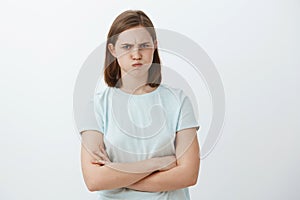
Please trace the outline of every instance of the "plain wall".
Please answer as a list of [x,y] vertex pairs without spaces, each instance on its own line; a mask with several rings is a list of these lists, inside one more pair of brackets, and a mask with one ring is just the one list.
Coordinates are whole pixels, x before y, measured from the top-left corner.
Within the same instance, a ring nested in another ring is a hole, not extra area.
[[299,57],[300,47],[300,2],[295,0],[279,1],[249,1],[239,0],[219,1],[137,1],[73,1],[69,0],[51,1],[27,1],[5,0],[0,2],[0,52],[1,56],[0,63],[0,111],[1,132],[0,147],[0,199],[11,200],[55,199],[96,200],[96,195],[88,191],[83,181],[80,164],[80,139],[77,134],[73,119],[73,90],[77,75],[83,63],[91,52],[104,41],[110,25],[117,15],[127,9],[142,9],[149,15],[157,28],[168,29],[184,34],[198,43],[207,53],[214,63],[223,81],[226,97],[226,119],[221,138],[211,154],[201,162],[201,169],[197,185],[190,188],[192,199],[227,200],[252,199],[293,200],[300,199],[300,194],[297,186],[300,176],[299,137],[300,103],[299,99],[300,83],[300,62]]

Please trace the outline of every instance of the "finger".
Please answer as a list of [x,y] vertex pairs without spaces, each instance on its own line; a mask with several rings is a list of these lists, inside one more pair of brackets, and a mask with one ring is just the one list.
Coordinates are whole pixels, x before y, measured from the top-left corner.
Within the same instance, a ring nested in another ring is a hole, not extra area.
[[111,161],[107,158],[106,157],[105,155],[100,152],[94,152],[94,155],[96,155],[96,157],[94,157],[94,162],[97,163],[98,161],[96,160],[103,161],[99,163],[103,164],[101,163],[105,162],[106,163]]
[[100,150],[95,153],[100,157],[102,158],[100,159],[106,160],[104,161],[110,162],[109,158],[106,152],[103,148],[100,147]]
[[101,148],[104,155],[108,157],[109,159],[109,157],[105,149]]
[[94,154],[95,154],[99,157],[102,158],[106,156],[100,151],[95,151]]
[[98,164],[103,165],[107,163],[103,160],[99,159],[94,159],[93,161],[92,159],[92,164]]
[[104,155],[103,157],[100,157],[107,162],[110,162],[109,158]]
[[108,162],[112,162],[109,160],[109,157],[106,151],[101,147],[100,148],[101,153],[102,151],[103,157],[102,158]]

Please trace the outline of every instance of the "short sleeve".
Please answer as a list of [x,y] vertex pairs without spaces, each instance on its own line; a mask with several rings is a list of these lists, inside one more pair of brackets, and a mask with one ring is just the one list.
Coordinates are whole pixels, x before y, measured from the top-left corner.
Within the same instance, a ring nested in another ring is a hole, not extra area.
[[104,131],[104,126],[106,117],[105,112],[105,103],[106,103],[102,97],[103,97],[103,93],[99,93],[95,95],[94,100],[94,112],[97,124],[98,129],[97,130],[102,133],[104,134],[105,130]]
[[104,114],[103,103],[99,97],[99,94],[95,94],[94,97],[90,98],[90,100],[88,101],[82,114],[81,120],[78,123],[78,129],[81,134],[84,131],[90,130],[94,130],[104,133]]
[[184,129],[191,128],[196,128],[196,130],[199,130],[199,126],[200,127],[195,117],[195,116],[192,104],[188,96],[184,96],[182,101],[181,102],[178,119],[176,128],[176,132],[177,132]]

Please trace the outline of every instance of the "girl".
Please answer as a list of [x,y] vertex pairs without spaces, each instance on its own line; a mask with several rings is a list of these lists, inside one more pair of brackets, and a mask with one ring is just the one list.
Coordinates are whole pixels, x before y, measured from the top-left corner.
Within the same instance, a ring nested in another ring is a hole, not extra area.
[[200,165],[200,151],[196,132],[199,128],[189,98],[179,89],[172,88],[161,83],[161,66],[157,46],[156,34],[152,22],[144,12],[128,10],[122,13],[116,18],[111,26],[107,39],[104,75],[104,79],[108,87],[96,93],[94,100],[95,116],[98,123],[97,127],[86,128],[82,133],[82,146],[81,157],[83,176],[89,191],[98,191],[100,200],[123,199],[166,199],[179,200],[190,199],[188,187],[196,184]]

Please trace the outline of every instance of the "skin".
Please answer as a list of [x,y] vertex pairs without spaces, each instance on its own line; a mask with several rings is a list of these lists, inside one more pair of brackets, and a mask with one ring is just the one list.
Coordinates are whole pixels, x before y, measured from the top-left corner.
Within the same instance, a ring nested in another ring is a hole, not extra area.
[[[121,88],[123,91],[134,94],[141,94],[149,92],[154,89],[148,86],[143,88],[147,80],[148,76],[148,71],[152,63],[154,50],[157,48],[157,41],[154,41],[149,33],[144,27],[139,26],[134,28],[129,29],[123,32],[119,35],[115,45],[110,43],[108,46],[110,52],[117,60],[120,66],[121,70],[122,82],[123,84]],[[140,63],[144,64],[140,67],[131,66],[136,63]]]
[[[127,163],[112,163],[109,158],[105,150],[105,146],[103,140],[103,133],[95,131],[83,131],[82,136],[81,161],[83,174],[85,182],[89,190],[93,191],[113,189],[124,187],[136,190],[153,192],[168,191],[187,187],[196,184],[200,165],[200,154],[199,145],[195,128],[190,128],[176,132],[176,155],[153,158],[137,162]],[[150,92],[155,89],[148,86],[144,86],[148,77],[148,69],[150,68],[153,58],[153,53],[157,46],[157,42],[152,40],[151,36],[145,28],[139,26],[125,31],[120,34],[115,45],[109,43],[108,48],[112,55],[116,57],[121,69],[122,80],[123,86],[119,89],[132,94],[144,94]],[[142,67],[135,67],[131,64],[138,63],[142,63]]]
[[129,188],[142,191],[155,192],[159,192],[166,191],[175,190],[188,187],[196,184],[200,167],[200,153],[196,130],[195,128],[191,128],[182,130],[176,133],[176,160],[177,158],[176,166],[170,169],[165,171],[161,171],[154,173],[135,183],[127,187]]
[[99,132],[90,130],[91,131],[84,131],[82,134],[81,163],[84,180],[89,190],[92,191],[106,190],[119,188],[129,186],[151,174],[156,171],[164,171],[174,167],[176,164],[176,158],[173,156],[168,156],[156,158],[147,159],[139,162],[129,163],[116,163],[106,162],[110,159],[104,157],[99,154],[100,150],[105,148],[103,140],[103,134]]

